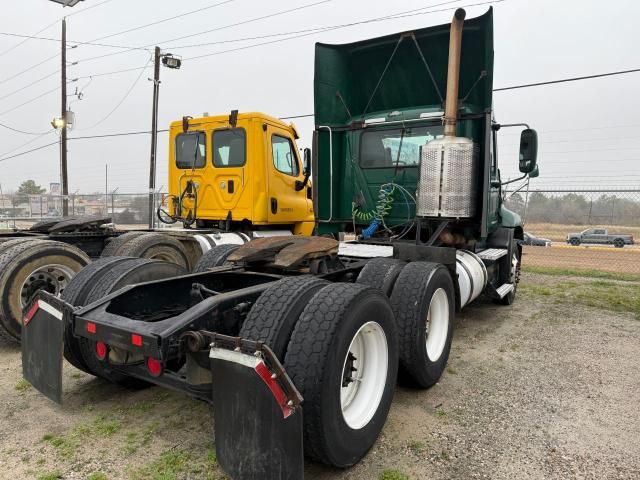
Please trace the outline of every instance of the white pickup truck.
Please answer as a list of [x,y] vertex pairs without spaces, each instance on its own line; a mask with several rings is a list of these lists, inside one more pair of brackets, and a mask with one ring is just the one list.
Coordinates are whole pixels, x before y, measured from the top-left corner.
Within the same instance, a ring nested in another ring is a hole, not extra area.
[[575,246],[582,244],[608,244],[613,245],[617,248],[622,248],[626,245],[634,245],[634,240],[631,234],[610,234],[607,229],[601,228],[591,228],[578,233],[568,233],[566,240],[568,244]]

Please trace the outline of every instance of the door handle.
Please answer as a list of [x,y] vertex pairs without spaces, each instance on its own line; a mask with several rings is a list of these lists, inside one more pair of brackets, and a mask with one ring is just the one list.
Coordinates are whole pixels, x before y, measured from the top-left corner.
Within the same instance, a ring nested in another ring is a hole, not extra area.
[[227,187],[228,193],[233,194],[234,192],[234,181],[232,180],[228,180],[227,185]]
[[271,211],[274,216],[277,212],[278,207],[277,204],[277,199],[273,197],[270,200],[271,207]]

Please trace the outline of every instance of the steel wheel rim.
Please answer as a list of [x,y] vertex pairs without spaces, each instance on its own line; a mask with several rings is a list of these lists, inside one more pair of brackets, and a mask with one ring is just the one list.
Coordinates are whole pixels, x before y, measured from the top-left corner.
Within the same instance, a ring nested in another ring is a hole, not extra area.
[[440,358],[444,350],[448,334],[449,322],[449,303],[446,291],[442,288],[438,288],[432,296],[426,320],[426,339],[425,339],[427,355],[430,361],[435,362]]
[[24,308],[37,291],[44,290],[57,296],[62,293],[76,273],[73,269],[67,266],[58,264],[51,264],[40,267],[29,274],[24,281],[20,290],[20,297],[21,307]]
[[[343,364],[340,388],[340,396],[341,410],[345,423],[352,429],[360,429],[366,426],[374,416],[380,404],[387,383],[388,361],[389,352],[385,332],[377,322],[372,321],[363,324],[353,337]],[[355,371],[351,371],[351,367],[355,368]]]

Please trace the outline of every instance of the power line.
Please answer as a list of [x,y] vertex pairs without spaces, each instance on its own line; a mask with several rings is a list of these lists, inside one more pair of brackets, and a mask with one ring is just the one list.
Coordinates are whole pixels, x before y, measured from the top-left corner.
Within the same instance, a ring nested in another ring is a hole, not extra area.
[[102,123],[108,119],[124,102],[128,97],[140,80],[143,74],[145,69],[149,64],[153,58],[150,57],[145,68],[141,69],[139,74],[135,80],[127,91],[121,99],[109,113],[100,120],[92,125],[83,129],[78,130],[89,130],[94,128]]
[[217,7],[232,2],[236,0],[226,0],[221,2],[216,3],[194,10],[187,12],[163,19],[149,23],[149,24],[142,25],[125,30],[100,37],[96,38],[91,42],[102,40],[127,33],[157,25],[163,23],[197,13]]
[[[171,46],[166,49],[176,49],[193,48],[217,44],[232,43],[251,40],[255,40],[293,34],[313,32],[320,32],[337,28],[342,28],[359,25],[372,22],[395,19],[414,15],[406,15],[427,9],[458,2],[462,0],[452,0],[441,3],[400,12],[382,17],[380,17],[338,25],[324,26],[301,30],[284,32],[279,32],[257,36],[225,40],[196,44]],[[423,12],[415,14],[418,15],[433,13],[435,12]],[[496,0],[497,3],[506,0]]]
[[547,85],[570,82],[604,77],[627,74],[632,73],[640,72],[640,68],[631,69],[611,72],[610,72],[577,77],[573,77],[561,79],[542,82],[518,85],[513,86],[494,89],[494,91],[501,91],[525,88]]
[[59,141],[57,141],[26,151],[7,157],[0,158],[0,162],[25,155],[54,145],[59,145]]
[[[125,49],[129,50],[142,49],[146,50],[146,48],[121,45],[99,43],[88,41],[83,41],[67,40],[67,44],[73,48],[77,46],[85,45],[102,47],[113,48]],[[57,38],[37,36],[35,35],[29,35],[19,34],[7,32],[0,32],[0,35],[5,36],[28,39],[34,39],[53,42],[60,43],[61,39]]]
[[55,131],[56,130],[52,129],[39,135],[32,139],[12,149],[1,154],[0,153],[0,158],[4,157],[26,146]]
[[59,86],[56,87],[43,93],[24,102],[16,106],[2,112],[0,112],[0,116],[4,115],[13,111],[21,107],[52,93],[59,90]]
[[31,66],[26,69],[19,72],[13,75],[2,80],[0,80],[0,84],[3,84],[26,73],[43,64],[51,60],[59,57],[59,53],[49,57]]
[[0,123],[0,127],[19,133],[29,135],[40,135],[40,136],[44,134],[49,133],[48,131],[43,133],[44,132],[31,132],[25,131],[11,127],[7,125]]
[[157,43],[162,44],[202,35],[246,24],[278,16],[313,7],[319,5],[331,2],[332,0],[321,0],[314,3],[300,6],[280,11],[246,20],[199,32],[154,43],[146,46],[152,46]]
[[1,97],[0,96],[0,100],[7,98],[23,91],[30,87],[59,73],[60,69],[57,70],[30,83],[26,85],[25,85],[20,88]]

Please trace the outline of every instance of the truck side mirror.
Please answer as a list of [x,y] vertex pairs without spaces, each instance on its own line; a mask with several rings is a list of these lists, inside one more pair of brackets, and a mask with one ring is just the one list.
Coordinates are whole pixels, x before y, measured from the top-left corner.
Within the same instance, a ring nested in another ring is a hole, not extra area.
[[303,150],[303,168],[304,180],[302,181],[297,180],[295,183],[295,190],[300,191],[305,188],[308,183],[311,173],[311,151],[308,147]]
[[303,172],[305,176],[310,176],[311,172],[311,149],[306,147],[303,151]]
[[531,174],[536,169],[537,163],[537,132],[532,129],[526,129],[521,132],[519,159],[519,169],[522,174]]

